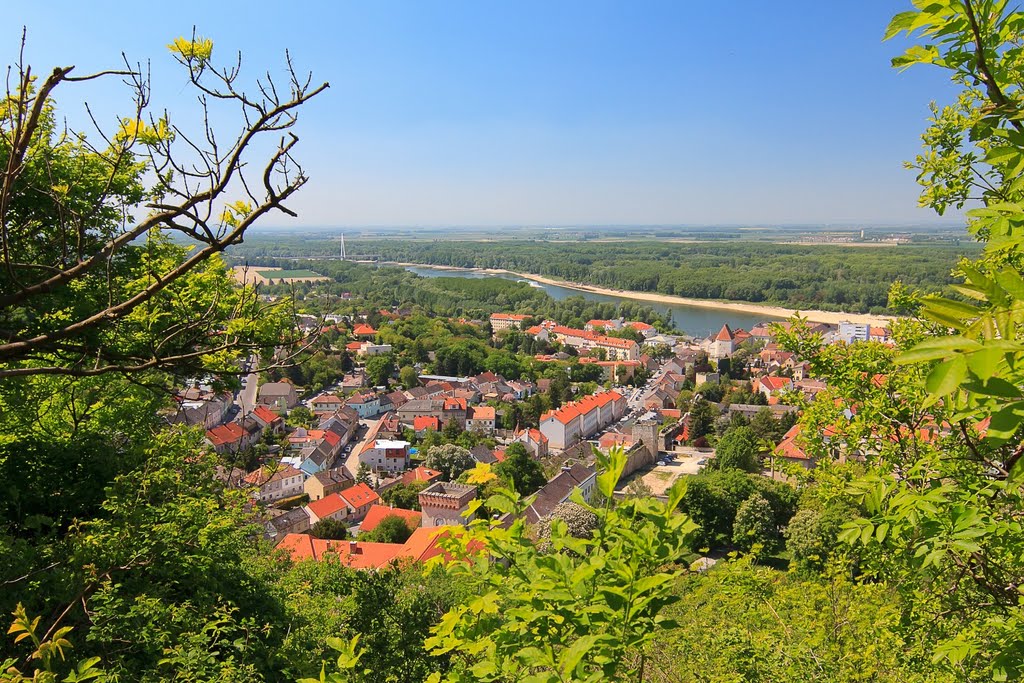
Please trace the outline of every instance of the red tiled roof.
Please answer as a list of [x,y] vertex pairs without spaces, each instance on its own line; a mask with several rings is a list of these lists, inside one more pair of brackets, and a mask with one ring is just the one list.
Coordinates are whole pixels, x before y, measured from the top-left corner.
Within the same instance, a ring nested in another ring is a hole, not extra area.
[[347,508],[348,504],[337,492],[319,499],[311,502],[307,504],[307,508],[320,520]]
[[548,443],[548,438],[541,433],[537,428],[531,428],[530,429],[521,431],[515,435],[516,440],[519,438],[526,432],[528,439],[537,443]]
[[418,481],[430,482],[438,478],[443,474],[439,471],[434,470],[421,466],[403,473],[400,480],[402,484],[409,484]]
[[632,437],[625,434],[614,432],[607,432],[600,437],[598,442],[601,449],[606,449],[616,445],[631,445],[634,441]]
[[355,326],[353,330],[353,334],[360,336],[371,336],[376,334],[377,332],[373,327],[367,324],[361,323]]
[[638,321],[634,321],[627,324],[634,329],[642,332],[655,329],[654,326],[648,324],[643,322]]
[[729,324],[724,324],[720,331],[715,338],[715,341],[733,341],[734,337],[732,332],[728,325]]
[[792,385],[791,379],[786,377],[770,376],[759,377],[758,380],[762,385],[772,391],[776,391]]
[[230,422],[225,424],[216,426],[206,432],[207,438],[216,446],[238,442],[244,437],[245,432],[239,424],[234,422]]
[[324,393],[311,400],[311,403],[326,403],[339,404],[339,405],[343,403],[342,399],[337,396],[333,394]]
[[376,569],[385,567],[401,552],[404,546],[399,544],[343,541],[317,539],[305,534],[292,533],[285,536],[279,544],[278,548],[289,552],[293,561],[312,559],[318,561],[323,561],[336,558],[341,563],[355,569]]
[[380,504],[375,504],[371,506],[364,519],[360,524],[360,533],[371,531],[377,527],[386,517],[393,516],[397,517],[403,520],[412,531],[419,527],[422,515],[419,511],[408,510],[400,508],[395,508]]
[[470,409],[469,419],[478,420],[495,420],[495,408],[488,406],[478,406]]
[[[447,397],[444,399],[443,408],[445,410],[467,410],[467,402],[465,398]],[[449,384],[449,389],[451,388]]]
[[490,316],[490,320],[503,320],[516,321],[520,322],[532,316],[527,315],[517,314],[499,313],[495,313]]
[[568,424],[575,418],[586,414],[596,408],[602,407],[611,402],[623,398],[620,394],[614,391],[606,391],[601,393],[585,397],[575,402],[566,404],[557,410],[549,411],[541,416],[541,422],[553,417],[563,424]]
[[350,342],[346,344],[346,349],[356,351],[360,350],[362,342],[354,341],[356,342]]
[[265,406],[259,404],[252,412],[254,416],[269,424],[280,421],[283,419],[274,412]]
[[429,428],[440,432],[440,419],[434,416],[415,416],[413,423],[414,431],[421,431]]
[[246,475],[245,479],[246,483],[261,486],[269,482],[302,475],[300,471],[289,465],[285,464],[279,464],[275,466],[262,467]]
[[359,483],[339,493],[350,506],[357,509],[366,505],[376,503],[380,501],[380,496],[365,483]]
[[797,442],[800,434],[802,430],[802,426],[798,423],[789,429],[774,451],[776,456],[789,459],[804,460],[809,460],[810,456],[806,452]]

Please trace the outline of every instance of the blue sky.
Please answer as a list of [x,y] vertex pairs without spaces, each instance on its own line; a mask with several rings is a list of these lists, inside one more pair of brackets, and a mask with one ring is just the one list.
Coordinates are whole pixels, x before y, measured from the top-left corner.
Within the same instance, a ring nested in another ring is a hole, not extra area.
[[[163,45],[193,28],[215,40],[215,56],[226,58],[241,49],[249,75],[281,66],[286,47],[297,65],[333,86],[302,112],[299,156],[313,180],[292,203],[306,226],[385,225],[558,225],[627,224],[934,223],[937,218],[916,206],[917,186],[902,162],[916,154],[929,100],[949,101],[953,91],[939,70],[914,69],[900,75],[888,65],[901,44],[880,42],[890,16],[909,7],[909,0],[742,2],[643,1],[391,2],[258,2],[91,3],[52,1],[16,3],[1,31],[7,64],[15,59],[21,24],[29,27],[28,59],[38,70],[72,62],[82,72],[119,65],[121,50],[134,59],[152,59],[155,98],[184,120],[192,105]],[[103,114],[123,109],[123,96],[109,83],[81,89]],[[73,119],[81,105],[67,97],[62,101]]]

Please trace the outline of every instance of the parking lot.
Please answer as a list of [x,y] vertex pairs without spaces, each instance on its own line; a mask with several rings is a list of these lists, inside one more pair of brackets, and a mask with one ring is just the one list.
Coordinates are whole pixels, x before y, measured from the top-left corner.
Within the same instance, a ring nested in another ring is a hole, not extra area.
[[[697,474],[702,466],[702,462],[713,456],[713,451],[709,449],[680,449],[680,451],[669,453],[663,452],[659,457],[659,462],[650,468],[640,470],[622,482],[620,489],[626,487],[633,479],[640,477],[655,495],[663,495],[680,476]],[[661,462],[668,455],[674,456],[669,459],[667,465]]]

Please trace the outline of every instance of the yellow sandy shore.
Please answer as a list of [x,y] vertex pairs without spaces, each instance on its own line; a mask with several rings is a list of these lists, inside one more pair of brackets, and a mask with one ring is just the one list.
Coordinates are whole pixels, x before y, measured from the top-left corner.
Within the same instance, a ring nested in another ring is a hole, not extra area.
[[612,289],[574,283],[533,274],[515,272],[502,269],[470,269],[426,264],[404,263],[394,263],[394,265],[424,267],[442,270],[469,271],[498,274],[504,273],[546,284],[597,294],[675,305],[682,305],[703,308],[734,311],[777,318],[789,318],[797,314],[813,322],[819,322],[837,325],[842,321],[879,326],[886,326],[891,321],[890,317],[862,314],[812,310],[799,310],[759,304],[689,298],[662,294]]

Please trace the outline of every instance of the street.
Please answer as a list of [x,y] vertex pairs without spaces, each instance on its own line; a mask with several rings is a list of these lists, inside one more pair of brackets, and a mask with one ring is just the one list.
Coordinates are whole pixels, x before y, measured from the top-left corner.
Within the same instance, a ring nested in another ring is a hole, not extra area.
[[243,376],[243,386],[236,396],[235,400],[235,404],[238,408],[240,416],[244,416],[250,412],[255,408],[258,388],[258,376],[255,372],[250,374]]
[[349,455],[345,457],[345,465],[349,472],[354,476],[357,474],[359,465],[358,455],[366,442],[368,437],[375,429],[379,420],[370,419],[360,420],[360,426],[357,435],[361,433],[362,437],[353,442]]

